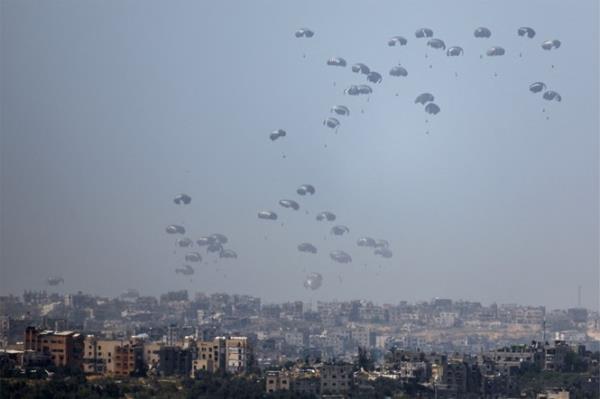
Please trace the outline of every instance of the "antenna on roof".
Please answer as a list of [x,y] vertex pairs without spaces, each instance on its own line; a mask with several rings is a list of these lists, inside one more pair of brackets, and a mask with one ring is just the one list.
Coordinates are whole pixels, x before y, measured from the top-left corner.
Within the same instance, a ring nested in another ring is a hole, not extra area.
[[578,308],[581,308],[582,306],[582,287],[580,284],[578,287],[578,305],[577,303]]

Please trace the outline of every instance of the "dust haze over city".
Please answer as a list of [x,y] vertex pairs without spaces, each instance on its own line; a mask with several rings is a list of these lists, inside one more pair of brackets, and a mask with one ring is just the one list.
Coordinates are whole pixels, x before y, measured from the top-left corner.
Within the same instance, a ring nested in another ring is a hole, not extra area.
[[[0,288],[3,295],[20,294],[26,289],[117,295],[130,287],[152,296],[171,290],[242,293],[259,296],[266,302],[366,299],[381,303],[427,300],[436,297],[566,308],[576,305],[580,285],[583,307],[598,308],[598,228],[598,1],[322,2],[228,1],[210,2],[57,2],[5,1],[1,3],[1,121]],[[221,257],[196,243],[201,237],[221,233],[238,258]],[[425,26],[448,47],[459,46],[465,51],[454,57],[414,33]],[[373,247],[356,245],[361,237],[388,240],[391,258],[375,254]],[[422,93],[432,93],[441,112],[430,114],[414,100]],[[379,83],[351,70],[358,62],[383,76]],[[303,283],[312,272],[322,275],[322,285],[313,291]],[[370,85],[372,94],[353,96],[351,85]],[[491,37],[474,37],[473,32],[478,26],[490,28]],[[335,213],[336,221],[315,220],[322,210]],[[176,247],[176,240],[187,236],[193,241],[192,248]],[[333,251],[345,251],[352,262],[334,261]],[[166,233],[170,224],[185,227],[185,235]],[[517,34],[518,27],[534,27],[535,37]],[[330,110],[337,105],[347,106],[351,114],[342,116]],[[173,202],[181,192],[192,197],[188,205]],[[304,184],[315,186],[314,195],[296,193]],[[301,243],[314,244],[318,253],[298,251]],[[202,262],[185,262],[189,252],[201,253]],[[408,76],[390,76],[394,66],[405,67]],[[276,212],[277,221],[257,217],[260,211]],[[327,65],[332,56],[345,59],[347,66]],[[387,45],[395,35],[407,38],[407,44]],[[300,208],[280,206],[279,200],[295,200]],[[49,277],[63,278],[62,285],[47,287]],[[505,49],[504,55],[487,55],[494,45]],[[547,39],[561,43],[548,50],[541,47]],[[544,82],[543,93],[529,89],[535,82]],[[340,235],[330,233],[333,226],[348,226]],[[303,27],[311,30],[310,37],[294,34]],[[338,120],[332,128],[323,123],[330,117]],[[269,137],[280,128],[286,136]]]

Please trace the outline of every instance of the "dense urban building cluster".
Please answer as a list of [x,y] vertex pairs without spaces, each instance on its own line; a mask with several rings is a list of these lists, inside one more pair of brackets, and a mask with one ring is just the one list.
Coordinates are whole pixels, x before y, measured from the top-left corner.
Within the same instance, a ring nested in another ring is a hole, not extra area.
[[[303,303],[262,304],[259,298],[243,295],[197,293],[192,299],[186,291],[169,292],[159,297],[143,296],[132,290],[116,298],[97,297],[81,293],[64,295],[27,291],[22,297],[10,296],[0,297],[0,363],[4,377],[16,377],[40,370],[51,373],[57,370],[109,378],[148,377],[197,379],[208,374],[227,376],[258,376],[265,394],[291,393],[311,397],[371,395],[381,390],[425,397],[520,397],[529,382],[522,376],[532,373],[547,378],[552,390],[547,391],[548,383],[534,389],[539,397],[565,398],[574,390],[585,397],[598,397],[598,360],[599,314],[582,308],[548,311],[543,307],[492,304],[488,306],[473,302],[439,299],[413,304],[379,305],[364,301]],[[569,376],[569,382],[556,376]]]

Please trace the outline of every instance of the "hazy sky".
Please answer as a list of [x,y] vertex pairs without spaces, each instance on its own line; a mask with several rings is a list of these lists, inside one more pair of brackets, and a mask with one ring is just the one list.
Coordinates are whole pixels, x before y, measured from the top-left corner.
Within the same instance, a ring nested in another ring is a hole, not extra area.
[[[43,1],[1,0],[1,122],[0,291],[4,294],[44,288],[47,276],[62,275],[66,284],[55,289],[115,295],[130,287],[148,295],[183,288],[193,291],[243,293],[262,296],[266,301],[364,298],[387,303],[444,297],[565,307],[577,305],[577,286],[582,285],[584,305],[598,307],[598,156],[598,1],[340,1]],[[215,232],[226,234],[240,258],[213,263],[214,256],[205,254],[192,279],[173,273],[183,262],[184,250],[174,251],[174,237],[165,233],[166,225],[183,223],[192,239]],[[362,61],[385,76],[369,98],[344,96],[347,85],[366,83],[363,76],[324,64],[331,56],[343,56],[350,64]],[[429,27],[449,45],[463,46],[464,57],[449,58],[413,37],[419,27]],[[362,234],[389,240],[394,256],[387,261],[354,244]],[[351,232],[347,237],[329,235],[331,225],[314,221],[316,212],[330,209]],[[352,116],[343,118],[337,134],[321,125],[334,104],[348,105]],[[564,97],[562,103],[548,102],[528,91],[529,84],[541,80]],[[429,118],[413,98],[426,90],[434,94],[442,112]],[[302,286],[305,274],[320,271],[325,278],[322,289],[308,293]],[[352,264],[333,263],[327,254],[338,248],[352,254]],[[317,194],[300,198],[294,191],[302,183],[315,184]],[[300,254],[295,247],[306,240],[320,248],[317,255]],[[400,63],[410,72],[407,78],[388,77],[389,68]],[[317,32],[311,40],[295,39],[294,30],[306,26]],[[505,57],[480,57],[492,44],[505,47]],[[298,199],[302,208],[297,212],[279,207],[281,198]],[[281,216],[276,223],[257,219],[261,209],[274,210]],[[182,191],[194,198],[190,206],[176,206],[171,199]],[[406,47],[387,47],[387,38],[401,34],[409,40]],[[532,26],[538,33],[532,40],[516,36],[519,26]],[[542,51],[541,41],[557,38],[563,43],[557,51]],[[491,39],[475,39],[472,32],[480,25],[492,29]],[[271,143],[268,134],[279,127],[288,131],[287,137]]]

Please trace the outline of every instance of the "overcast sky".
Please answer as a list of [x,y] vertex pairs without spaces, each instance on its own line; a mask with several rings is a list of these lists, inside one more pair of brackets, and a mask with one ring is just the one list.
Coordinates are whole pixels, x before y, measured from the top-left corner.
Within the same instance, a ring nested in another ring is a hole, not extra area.
[[[177,289],[254,294],[267,301],[363,298],[386,303],[444,298],[568,307],[577,305],[577,286],[582,285],[584,305],[596,308],[598,300],[598,158],[598,0],[477,1],[325,1],[4,1],[0,2],[1,121],[0,288],[2,295],[36,289],[116,295],[130,287],[146,295]],[[175,251],[174,237],[165,233],[166,225],[184,224],[191,239],[217,232],[227,235],[238,260],[218,260],[198,247],[204,258],[192,279],[173,273],[183,262],[184,250]],[[385,76],[369,98],[344,96],[347,85],[366,83],[363,76],[324,64],[329,57],[342,56],[351,64],[362,61]],[[462,45],[465,56],[450,58],[413,36],[419,27],[429,27],[448,45]],[[394,258],[383,260],[355,243],[362,235],[388,239]],[[328,233],[333,224],[315,222],[315,214],[325,209],[334,212],[351,233],[339,238]],[[352,115],[342,118],[337,134],[321,124],[334,104],[348,105]],[[563,102],[547,102],[527,89],[536,80],[561,93]],[[430,117],[413,99],[422,92],[432,92],[442,112]],[[309,272],[320,272],[324,278],[321,289],[307,292],[301,283]],[[334,264],[328,253],[339,248],[353,257],[351,264]],[[314,184],[317,194],[301,198],[294,191],[302,183]],[[389,68],[400,63],[410,72],[407,78],[388,77]],[[306,241],[319,247],[316,255],[298,253],[295,246]],[[387,39],[395,34],[407,37],[407,47],[387,47]],[[507,49],[504,57],[479,57],[494,44]],[[194,198],[189,206],[175,206],[172,198],[182,191]],[[294,30],[306,26],[317,32],[312,39],[295,39]],[[538,34],[532,40],[517,36],[519,26],[532,26]],[[561,48],[545,52],[539,45],[546,39],[561,39]],[[277,201],[284,198],[300,201],[300,211],[281,208]],[[258,210],[276,210],[278,222],[258,220]],[[490,39],[475,39],[472,32],[480,25],[493,31]],[[285,128],[287,136],[275,142],[268,140],[271,130]],[[62,275],[65,284],[47,288],[45,278]]]

